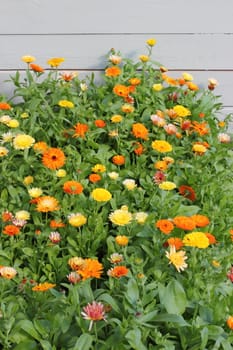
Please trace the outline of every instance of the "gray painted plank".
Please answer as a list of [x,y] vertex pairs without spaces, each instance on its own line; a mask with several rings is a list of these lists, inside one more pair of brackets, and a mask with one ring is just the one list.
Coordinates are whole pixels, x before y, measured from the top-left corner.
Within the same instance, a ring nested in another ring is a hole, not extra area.
[[120,0],[112,3],[108,0],[94,1],[96,0],[48,0],[2,0],[0,4],[0,33],[5,34],[54,33],[170,33],[232,33],[233,4],[232,0],[197,0],[193,1],[181,0],[177,0],[173,1],[169,0]]
[[[55,56],[64,56],[66,60],[61,67],[67,68],[84,69],[98,69],[103,68],[106,64],[106,54],[112,47],[122,52],[123,56],[130,58],[137,59],[139,55],[147,53],[145,42],[148,37],[148,35],[133,35],[59,35],[53,36],[49,35],[43,36],[40,35],[34,36],[21,35],[17,36],[0,36],[0,47],[4,48],[0,58],[0,69],[19,69],[24,67],[23,63],[20,59],[22,55],[29,54],[36,56],[38,64],[45,65],[48,58]],[[191,69],[233,69],[233,34],[229,35],[220,34],[210,35],[212,34],[179,35],[181,34],[171,35],[156,35],[157,44],[154,48],[152,57],[170,69],[176,69],[180,68]]]
[[[222,103],[224,107],[224,113],[233,113],[233,99],[232,95],[233,87],[233,71],[229,72],[223,71],[187,71],[192,74],[194,78],[194,82],[202,88],[207,88],[208,84],[208,78],[215,78],[219,83],[214,92],[216,96],[220,96],[218,102]],[[0,74],[0,94],[4,94],[8,97],[12,97],[13,86],[11,82],[5,82],[10,79],[10,75],[14,75],[15,73],[14,71],[10,72],[9,71],[5,72],[3,70]],[[181,71],[174,71],[168,72],[169,75],[176,78],[180,77],[185,70]],[[78,72],[80,80],[85,79],[90,72],[86,71]],[[102,71],[94,72],[96,81],[100,81],[101,77],[104,73]],[[24,72],[20,72],[22,80],[24,76]]]

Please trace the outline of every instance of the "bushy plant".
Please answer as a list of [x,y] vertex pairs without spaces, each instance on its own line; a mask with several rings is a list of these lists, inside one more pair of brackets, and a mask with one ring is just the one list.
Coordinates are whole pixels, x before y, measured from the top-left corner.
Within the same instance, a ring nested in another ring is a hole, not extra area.
[[1,175],[0,189],[1,207],[0,294],[0,342],[3,349],[88,350],[164,349],[169,350],[232,349],[233,309],[233,272],[231,267],[233,231],[232,139],[228,129],[229,116],[219,119],[222,108],[221,100],[214,92],[217,82],[211,77],[204,89],[195,84],[191,74],[184,72],[177,78],[171,77],[166,68],[153,60],[152,51],[156,41],[149,38],[146,43],[147,53],[140,56],[137,62],[123,57],[113,49],[107,54],[106,68],[100,80],[93,75],[82,80],[75,72],[60,72],[63,58],[48,59],[49,68],[45,69],[34,63],[34,56],[21,57],[26,64],[25,75],[18,72],[10,78],[14,85],[14,95],[8,100],[2,96],[0,104],[0,131],[1,135],[0,158]]

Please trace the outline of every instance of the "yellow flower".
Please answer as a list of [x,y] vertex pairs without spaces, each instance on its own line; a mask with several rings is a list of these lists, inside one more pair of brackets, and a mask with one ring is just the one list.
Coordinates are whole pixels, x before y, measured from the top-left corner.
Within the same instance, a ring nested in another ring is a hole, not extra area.
[[181,105],[177,105],[173,107],[173,109],[178,117],[186,117],[190,115],[191,115],[191,111],[187,108]]
[[121,112],[128,113],[132,113],[134,111],[134,107],[132,105],[125,103],[127,104],[122,105],[121,110],[123,111]]
[[98,188],[94,189],[91,193],[91,197],[95,200],[99,202],[104,202],[108,201],[112,198],[112,194],[107,190],[102,188]]
[[160,189],[169,191],[174,189],[176,188],[176,184],[172,182],[168,181],[163,181],[163,182],[159,184],[159,187]]
[[186,246],[196,247],[199,248],[203,248],[203,249],[208,247],[209,245],[209,240],[205,234],[206,233],[200,232],[192,232],[190,233],[185,235],[183,239],[183,244]]
[[141,55],[140,54],[139,59],[144,63],[149,61],[149,56],[145,55]]
[[215,267],[219,267],[222,265],[218,262],[220,261],[215,260],[212,260],[212,265]]
[[25,55],[21,57],[21,60],[26,63],[31,63],[35,61],[37,59],[33,56],[29,55]]
[[156,40],[153,38],[148,39],[146,41],[147,45],[148,45],[152,47],[156,44]]
[[60,66],[61,63],[64,62],[65,59],[64,58],[54,57],[56,58],[52,58],[47,61],[48,64],[52,67],[58,68],[56,67]]
[[30,196],[30,197],[35,198],[37,198],[41,196],[42,194],[43,193],[41,188],[34,187],[34,188],[29,189],[28,192]]
[[30,216],[30,213],[29,212],[25,210],[22,210],[15,213],[15,218],[18,220],[29,220]]
[[23,179],[23,183],[26,185],[31,185],[29,184],[33,183],[34,179],[32,176],[28,176]]
[[66,170],[62,169],[60,169],[56,171],[56,176],[60,178],[61,178],[65,177],[67,173]]
[[169,260],[169,264],[173,264],[179,273],[180,272],[182,271],[189,266],[187,264],[185,261],[187,259],[186,252],[182,250],[176,251],[176,249],[174,245],[171,245],[170,248],[170,252],[166,251],[166,256]]
[[92,167],[92,171],[96,173],[102,173],[106,171],[106,167],[104,165],[100,164],[96,164],[96,165]]
[[8,149],[4,147],[0,147],[0,157],[2,157],[8,154],[9,150]]
[[144,224],[148,216],[148,214],[144,212],[137,212],[134,216],[134,217],[138,224]]
[[116,210],[109,215],[109,217],[110,221],[116,225],[123,226],[127,225],[128,224],[132,221],[132,215],[129,211],[128,213],[128,208],[123,206],[121,209]]
[[151,145],[153,149],[159,152],[163,153],[170,152],[172,151],[172,147],[171,144],[166,141],[162,140],[157,140],[153,141]]
[[87,219],[83,214],[79,213],[73,213],[75,214],[70,214],[68,217],[68,221],[70,225],[75,227],[79,227],[83,225],[87,222]]
[[161,91],[163,89],[163,85],[159,83],[155,84],[154,84],[152,88],[153,88],[154,91]]
[[127,236],[123,235],[119,235],[115,237],[115,241],[118,245],[122,246],[126,246],[128,244],[129,240]]
[[123,119],[124,118],[120,115],[114,115],[111,117],[111,121],[114,123],[120,123]]
[[207,150],[207,148],[203,145],[198,144],[194,144],[192,148],[192,151],[200,155],[204,154]]
[[136,185],[135,180],[131,179],[126,179],[123,181],[123,185],[124,185],[126,189],[130,190],[134,190],[137,186],[137,183]]
[[13,128],[17,128],[19,126],[19,122],[15,119],[11,119],[10,121],[6,123],[8,127]]
[[60,107],[71,108],[69,109],[74,108],[74,106],[73,102],[66,100],[60,100],[58,103],[58,104]]
[[25,112],[20,115],[22,119],[25,119],[29,117],[29,114],[26,112]]
[[22,150],[27,149],[31,147],[35,141],[35,139],[29,135],[25,134],[20,134],[16,136],[13,141],[13,145],[15,149]]
[[181,74],[183,75],[182,76],[184,80],[188,81],[192,81],[193,80],[193,76],[190,74],[185,72]]
[[82,92],[84,92],[88,90],[88,87],[86,83],[81,83],[80,86]]
[[32,291],[41,292],[43,292],[55,287],[56,285],[57,284],[47,283],[49,282],[46,282],[38,284],[32,288]]

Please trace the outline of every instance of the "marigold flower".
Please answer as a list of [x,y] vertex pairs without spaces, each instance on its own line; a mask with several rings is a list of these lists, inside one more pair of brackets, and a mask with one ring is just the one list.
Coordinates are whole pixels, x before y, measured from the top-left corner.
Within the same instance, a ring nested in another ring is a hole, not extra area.
[[101,119],[96,119],[98,120],[94,120],[96,121],[94,122],[96,127],[100,128],[104,128],[106,126],[106,122],[105,121]]
[[69,108],[71,109],[75,107],[74,106],[73,102],[66,100],[60,100],[58,103],[58,104],[60,107]]
[[183,243],[182,239],[177,237],[172,237],[168,239],[164,244],[164,246],[175,246],[176,250],[178,250],[182,248],[184,244]]
[[2,157],[6,156],[9,152],[9,150],[5,147],[0,146],[0,157]]
[[113,89],[113,91],[115,94],[124,98],[128,96],[130,91],[129,92],[129,87],[128,87],[124,85],[118,84],[119,85],[115,85]]
[[133,217],[131,213],[128,210],[122,209],[122,206],[121,209],[118,209],[111,213],[109,216],[110,221],[116,225],[120,226],[124,226],[128,224],[132,221]]
[[166,122],[163,117],[160,116],[156,114],[155,115],[151,115],[150,119],[151,119],[153,124],[157,126],[162,127],[166,124]]
[[83,188],[82,184],[74,180],[70,180],[72,181],[66,181],[63,186],[63,190],[65,193],[72,194],[81,194],[83,192]]
[[136,180],[130,179],[125,179],[123,182],[124,187],[128,190],[134,190],[137,186],[136,182],[134,181]]
[[105,310],[104,305],[100,302],[93,301],[91,304],[89,303],[84,307],[82,312],[81,313],[84,319],[89,320],[90,320],[89,331],[92,329],[93,323],[93,322],[103,320],[105,321],[106,319]]
[[59,210],[59,202],[54,197],[50,196],[43,196],[38,198],[36,210],[40,212],[50,212],[54,211]]
[[183,230],[192,230],[196,227],[196,223],[195,222],[192,218],[193,217],[181,216],[175,216],[177,217],[173,218],[173,222],[177,228],[179,228]]
[[106,171],[106,167],[104,165],[100,164],[97,164],[92,167],[92,171],[95,173],[102,173]]
[[172,145],[166,141],[162,140],[157,140],[153,141],[151,145],[153,149],[161,153],[171,152],[172,150]]
[[199,89],[198,85],[197,85],[192,82],[187,82],[186,84],[189,90],[194,91],[198,91]]
[[190,74],[186,72],[185,72],[181,74],[183,75],[182,76],[185,81],[192,81],[193,80],[193,76]]
[[165,182],[166,178],[166,176],[162,171],[158,171],[154,174],[153,179],[153,181],[158,185],[164,182]]
[[125,157],[122,155],[116,155],[112,157],[112,162],[116,165],[124,165],[125,163]]
[[198,214],[191,216],[192,220],[194,220],[194,221],[196,225],[196,227],[204,227],[208,225],[209,225],[210,222],[208,217],[204,215]]
[[198,133],[201,136],[209,134],[209,128],[207,127],[207,123],[205,122],[199,123],[195,121],[193,122],[191,127],[193,131]]
[[79,123],[77,123],[74,127],[74,133],[73,137],[77,138],[78,137],[84,138],[86,133],[88,130],[89,129],[87,124]]
[[217,242],[216,238],[215,237],[215,236],[208,232],[205,232],[205,234],[209,240],[209,244],[216,244]]
[[30,176],[26,176],[23,180],[23,182],[26,186],[31,184],[32,182],[33,184],[34,178],[33,177],[29,175]]
[[145,63],[149,61],[149,56],[147,55],[140,55],[139,58],[141,61],[141,62]]
[[60,220],[51,220],[50,223],[50,227],[53,228],[61,228],[67,226]]
[[62,178],[66,176],[67,174],[66,170],[64,169],[60,169],[56,171],[56,175],[58,178]]
[[170,252],[166,251],[166,256],[169,260],[169,264],[170,264],[174,265],[178,272],[184,271],[184,269],[188,267],[187,263],[184,261],[187,259],[186,252],[182,250],[181,250],[177,252],[175,246],[170,246]]
[[153,87],[153,90],[158,92],[162,90],[163,89],[163,85],[160,83],[155,83],[157,84],[153,84],[152,89]]
[[30,189],[28,189],[28,192],[31,198],[37,198],[41,196],[43,192],[41,188],[34,187]]
[[85,263],[85,259],[84,259],[80,257],[73,257],[68,260],[68,263],[72,270],[76,271],[80,269],[82,269],[82,267],[83,267]]
[[140,138],[144,140],[148,140],[148,134],[149,132],[147,128],[141,123],[136,123],[132,125],[132,133],[136,138]]
[[12,221],[13,217],[13,214],[11,212],[7,211],[6,211],[4,212],[3,212],[1,216],[2,218],[2,220],[3,222]]
[[62,167],[65,163],[66,158],[63,151],[59,148],[49,148],[43,153],[42,160],[43,165],[48,168],[52,170],[55,170]]
[[95,183],[99,182],[102,178],[100,178],[102,177],[98,174],[92,173],[94,174],[90,174],[88,178],[90,182]]
[[163,127],[167,134],[172,135],[178,134],[177,133],[177,128],[174,124],[168,123],[170,124],[165,124]]
[[68,216],[68,221],[71,226],[78,227],[83,226],[85,223],[86,225],[87,219],[83,214],[79,213],[73,213]]
[[114,64],[120,64],[122,60],[122,57],[118,55],[113,55],[115,54],[111,55],[110,55],[108,59],[110,60],[108,61],[110,61]]
[[84,259],[84,263],[77,271],[82,277],[83,280],[85,280],[89,278],[100,278],[102,273],[103,273],[103,266],[97,259],[93,259],[87,258],[89,259]]
[[187,108],[181,105],[177,105],[173,107],[173,109],[178,117],[186,117],[190,115],[191,115],[191,111]]
[[11,119],[7,124],[8,127],[13,128],[18,128],[19,127],[19,123],[18,120],[14,119]]
[[55,231],[54,231],[52,232],[51,232],[49,236],[49,240],[54,244],[56,244],[60,242],[61,240],[61,236],[59,232]]
[[186,185],[183,185],[179,186],[179,192],[183,197],[187,198],[192,201],[195,201],[196,199],[196,194],[194,190],[191,186]]
[[230,135],[229,135],[225,133],[219,133],[218,136],[218,141],[222,143],[229,143],[231,142],[231,138]]
[[157,221],[155,225],[162,233],[166,234],[170,234],[174,228],[174,226],[172,222],[170,220],[166,219],[161,219]]
[[176,184],[173,182],[168,181],[164,181],[162,182],[158,185],[160,189],[169,191],[174,189],[176,188]]
[[111,122],[114,123],[120,123],[123,119],[124,118],[120,115],[113,115],[111,118]]
[[127,113],[133,113],[134,111],[134,107],[131,105],[127,103],[123,105],[122,106],[121,108],[122,112]]
[[40,66],[36,64],[31,63],[30,66],[31,69],[35,72],[39,73],[43,73],[44,71],[44,69]]
[[51,58],[47,61],[48,65],[49,65],[54,68],[56,68],[60,66],[62,62],[63,63],[65,60],[65,59],[61,57],[53,57],[55,58]]
[[226,322],[228,327],[232,330],[233,330],[233,316],[229,316]]
[[109,172],[108,174],[109,178],[113,180],[117,180],[119,176],[120,175],[116,172]]
[[32,286],[32,291],[41,292],[43,292],[53,288],[57,285],[55,284],[50,283],[46,282],[43,282],[45,283],[40,283],[36,285],[33,288]]
[[117,66],[111,66],[113,67],[109,67],[105,69],[105,76],[110,77],[115,77],[120,75],[121,73],[121,69]]
[[40,142],[36,142],[33,146],[33,148],[36,152],[44,154],[43,153],[49,148],[47,144],[47,143],[43,141],[38,141]]
[[15,218],[18,220],[26,220],[26,221],[30,219],[30,214],[29,212],[25,210],[20,210],[22,211],[17,211],[15,214]]
[[129,240],[127,236],[123,235],[119,235],[115,237],[115,241],[118,245],[123,246],[129,245],[128,244]]
[[76,271],[73,271],[67,275],[67,278],[69,282],[73,284],[77,284],[79,281],[80,283],[81,277]]
[[144,151],[145,150],[143,146],[140,142],[134,142],[133,144],[135,148],[134,148],[133,152],[138,156],[140,156]]
[[1,135],[2,139],[2,143],[11,142],[14,136],[14,134],[10,131],[5,133],[4,133]]
[[91,197],[95,200],[99,202],[104,202],[108,201],[112,198],[112,194],[107,190],[103,188],[98,188],[94,189],[91,193]]
[[123,255],[118,253],[115,253],[111,254],[109,259],[108,260],[113,264],[117,264],[123,261],[124,259]]
[[65,82],[69,82],[74,79],[74,78],[78,76],[78,72],[62,72],[64,73],[60,73],[61,79],[65,81]]
[[123,277],[127,275],[129,271],[129,269],[122,265],[123,266],[116,266],[112,268],[107,271],[107,275],[114,278],[119,278]]
[[195,154],[199,155],[203,155],[207,150],[207,149],[204,145],[196,143],[195,143],[192,148],[192,150]]
[[186,234],[183,238],[183,242],[185,246],[198,247],[196,248],[204,249],[208,247],[210,243],[208,237],[202,232],[192,232],[188,234]]
[[0,269],[0,276],[7,279],[12,279],[16,276],[17,272],[14,268],[6,266],[1,266]]
[[3,230],[3,232],[2,230],[3,234],[10,236],[14,236],[19,234],[20,232],[20,228],[15,225],[6,225]]
[[23,134],[18,134],[20,135],[16,135],[13,140],[13,145],[16,150],[21,150],[28,149],[34,144],[35,140],[34,138],[29,135]]
[[154,166],[155,168],[159,170],[163,171],[167,170],[168,167],[168,163],[166,161],[162,160],[158,161],[154,164]]
[[26,63],[28,64],[33,62],[37,59],[33,56],[29,55],[25,55],[21,57],[21,60]]
[[140,84],[141,82],[141,80],[139,78],[135,77],[134,78],[130,78],[129,81],[130,84],[134,86],[136,86]]

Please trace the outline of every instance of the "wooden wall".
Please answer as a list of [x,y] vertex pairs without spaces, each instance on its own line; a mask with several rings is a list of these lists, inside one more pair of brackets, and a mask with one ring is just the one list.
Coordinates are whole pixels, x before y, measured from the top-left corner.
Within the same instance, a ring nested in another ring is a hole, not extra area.
[[215,91],[217,95],[222,95],[221,101],[224,105],[224,113],[233,113],[233,0],[197,0],[193,1],[183,0],[121,0],[115,1],[97,0],[1,0],[0,5],[0,93],[10,94],[12,88],[10,83],[6,84],[1,82],[6,79],[16,70],[22,70],[26,67],[20,59],[25,53],[37,57],[37,63],[45,67],[48,58],[56,56],[66,57],[61,69],[68,69],[81,71],[84,75],[91,71],[99,72],[106,66],[106,54],[112,48],[121,51],[124,56],[137,59],[140,54],[146,53],[145,46],[145,40],[152,37],[158,39],[153,51],[153,58],[167,67],[174,76],[179,76],[183,71],[190,72],[194,77],[196,83],[206,86],[208,78],[216,78],[219,82],[219,86]]

